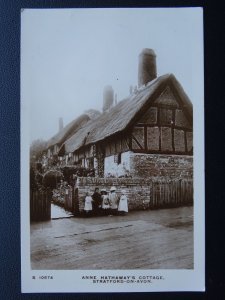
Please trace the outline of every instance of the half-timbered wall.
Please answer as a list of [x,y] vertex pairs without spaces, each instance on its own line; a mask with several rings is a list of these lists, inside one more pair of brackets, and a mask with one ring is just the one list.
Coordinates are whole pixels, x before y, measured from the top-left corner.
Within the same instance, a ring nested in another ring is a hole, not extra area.
[[107,157],[118,153],[122,153],[128,151],[129,149],[129,136],[123,135],[125,136],[117,136],[111,139],[105,141],[103,146],[105,149],[105,156]]
[[47,157],[50,158],[52,154],[52,152],[50,148],[47,150]]
[[55,146],[54,144],[53,153],[55,156],[57,154],[59,150],[59,146],[56,144]]
[[72,156],[73,157],[73,161],[74,163],[78,163],[85,159],[89,160],[89,159],[93,158],[93,146],[89,146],[85,147],[84,149],[84,147],[80,149],[79,150],[74,152]]
[[[171,177],[188,176],[192,176],[192,161],[187,160],[192,155],[193,137],[191,120],[188,120],[181,102],[178,97],[168,85],[161,94],[145,111],[139,118],[133,127],[122,133],[115,135],[97,143],[89,146],[83,147],[74,153],[73,158],[75,163],[82,163],[83,166],[96,169],[97,176],[124,176],[129,175],[137,177],[148,176],[166,176]],[[182,170],[178,168],[177,172],[173,173],[176,160],[173,156],[179,154],[181,161],[183,164]],[[162,172],[158,173],[154,169],[161,170],[161,164],[165,159],[164,154],[167,154],[170,163],[163,165]],[[141,163],[145,161],[144,165]],[[140,156],[142,154],[145,156]]]
[[175,96],[169,86],[164,91],[148,109],[133,127],[131,137],[131,147],[134,152],[145,153],[160,153],[183,154],[192,155],[193,140],[192,131],[192,125],[188,120],[181,105],[179,100]]

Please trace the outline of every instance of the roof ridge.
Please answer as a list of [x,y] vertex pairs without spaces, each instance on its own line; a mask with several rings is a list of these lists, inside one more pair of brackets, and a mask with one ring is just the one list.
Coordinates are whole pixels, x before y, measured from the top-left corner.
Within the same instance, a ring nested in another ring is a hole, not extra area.
[[131,123],[134,119],[137,113],[142,109],[149,99],[155,99],[151,97],[156,94],[157,90],[163,88],[167,84],[173,84],[178,91],[186,105],[188,111],[190,115],[192,114],[190,105],[193,105],[189,101],[187,96],[184,92],[180,84],[172,73],[170,73],[159,76],[153,80],[143,87],[138,89],[137,92],[130,95],[120,101],[108,111],[101,114],[100,116],[93,120],[90,120],[81,127],[77,132],[64,142],[65,148],[65,153],[73,152],[81,147],[85,145],[90,145],[97,142],[102,140],[116,133],[118,133],[126,129]]

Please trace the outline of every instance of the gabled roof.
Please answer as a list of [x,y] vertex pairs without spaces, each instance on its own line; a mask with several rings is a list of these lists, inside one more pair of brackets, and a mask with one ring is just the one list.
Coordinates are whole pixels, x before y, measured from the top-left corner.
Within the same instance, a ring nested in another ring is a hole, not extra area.
[[64,142],[70,137],[85,124],[90,120],[90,118],[87,114],[83,114],[77,118],[69,123],[60,131],[51,138],[47,143],[47,149],[57,144],[61,145]]
[[85,145],[92,144],[102,140],[114,134],[125,130],[133,123],[137,115],[141,115],[145,108],[145,106],[151,104],[163,90],[168,85],[170,85],[179,97],[181,105],[184,109],[189,120],[192,124],[192,104],[188,97],[174,75],[170,74],[166,74],[155,79],[150,82],[144,87],[139,89],[136,93],[121,101],[109,111],[102,114],[94,120],[89,121],[64,143],[59,152],[71,153]]

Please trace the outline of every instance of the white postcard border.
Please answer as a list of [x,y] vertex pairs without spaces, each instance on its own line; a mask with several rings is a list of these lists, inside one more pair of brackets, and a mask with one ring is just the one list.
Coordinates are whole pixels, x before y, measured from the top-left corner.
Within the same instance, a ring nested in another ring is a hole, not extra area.
[[[202,43],[202,53],[199,53],[199,67],[197,70],[201,79],[201,84],[199,87],[199,104],[194,106],[194,200],[194,270],[163,270],[159,269],[155,270],[71,270],[31,270],[30,257],[30,228],[29,205],[29,124],[29,103],[24,101],[23,96],[23,90],[26,83],[26,78],[23,72],[23,55],[21,55],[21,263],[22,285],[22,292],[29,293],[39,293],[88,292],[137,292],[192,291],[205,291],[205,205],[204,174],[205,170],[204,165],[204,97],[203,93],[204,89],[203,52],[203,41],[199,41]],[[99,280],[103,276],[122,276],[126,277],[128,281],[124,283],[113,283],[115,282],[102,283],[94,282],[94,280]],[[135,283],[128,280],[133,280],[132,275],[137,280],[143,280],[144,276],[151,277],[151,283]],[[200,24],[202,21],[202,8],[191,8],[195,11],[198,10],[199,14]],[[96,279],[82,279],[83,276],[95,276]],[[159,279],[160,275],[163,279]],[[153,279],[154,275],[157,278]],[[23,39],[21,43],[23,46]]]

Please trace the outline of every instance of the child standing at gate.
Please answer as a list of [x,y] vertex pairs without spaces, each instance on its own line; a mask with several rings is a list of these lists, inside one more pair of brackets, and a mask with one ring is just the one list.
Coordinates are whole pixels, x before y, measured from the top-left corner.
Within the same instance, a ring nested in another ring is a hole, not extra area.
[[90,216],[92,212],[92,204],[93,200],[91,196],[91,194],[92,193],[88,192],[87,191],[85,199],[85,203],[84,210],[86,214],[86,216]]

